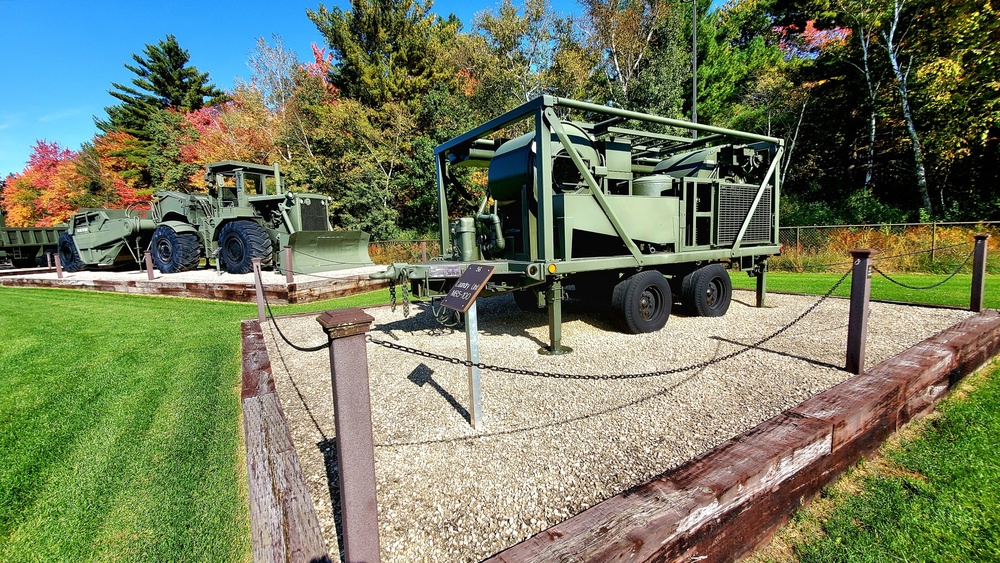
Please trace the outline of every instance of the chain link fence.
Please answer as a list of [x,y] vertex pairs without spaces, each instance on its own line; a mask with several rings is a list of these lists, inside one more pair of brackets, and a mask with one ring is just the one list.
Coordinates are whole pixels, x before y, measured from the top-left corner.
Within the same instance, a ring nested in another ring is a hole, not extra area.
[[[783,255],[769,259],[769,268],[774,271],[840,271],[844,265],[850,263],[850,251],[857,248],[874,248],[882,255],[896,257],[880,261],[880,268],[892,272],[952,273],[965,259],[971,248],[973,236],[978,233],[990,233],[988,273],[1000,273],[1000,222],[939,222],[931,223],[801,226],[780,228],[779,241],[783,246]],[[425,248],[428,261],[442,254],[439,239],[413,240],[388,240],[369,243],[369,252],[373,261],[380,265],[398,262],[417,263],[421,261],[421,244]]]
[[781,227],[778,238],[783,247],[782,255],[769,260],[769,269],[794,272],[840,270],[844,262],[850,260],[850,251],[857,248],[877,249],[882,256],[891,257],[880,261],[879,255],[874,256],[884,271],[899,272],[950,273],[958,268],[968,272],[969,265],[960,268],[970,252],[975,233],[987,233],[992,235],[989,241],[990,252],[987,269],[991,273],[1000,273],[1000,256],[997,251],[1000,246],[1000,222],[964,223],[920,223]]
[[375,264],[384,265],[400,262],[413,263],[419,263],[422,259],[422,249],[424,247],[428,261],[441,254],[440,239],[423,239],[421,240],[395,240],[377,241],[369,243],[369,254]]

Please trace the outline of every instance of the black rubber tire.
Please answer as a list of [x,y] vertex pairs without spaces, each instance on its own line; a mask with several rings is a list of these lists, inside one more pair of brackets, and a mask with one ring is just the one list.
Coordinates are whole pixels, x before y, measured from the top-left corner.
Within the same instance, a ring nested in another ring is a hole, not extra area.
[[670,286],[666,279],[659,271],[647,270],[636,274],[616,285],[612,295],[612,308],[623,331],[633,334],[648,333],[660,330],[666,323],[670,315],[673,302]]
[[255,222],[243,220],[237,220],[225,224],[220,231],[218,242],[219,248],[218,258],[220,266],[226,272],[236,274],[243,274],[251,272],[253,268],[252,263],[252,258],[261,258],[261,266],[269,266],[272,261],[272,243],[267,233],[263,227]]
[[727,270],[720,264],[711,264],[698,269],[684,277],[682,284],[682,300],[686,312],[691,315],[706,317],[721,317],[728,311],[732,297],[732,289],[731,280]]
[[530,288],[529,289],[519,290],[515,290],[511,292],[515,303],[521,311],[532,313],[541,313],[547,310],[543,307],[541,308],[536,304],[538,303],[536,291]]
[[78,250],[73,239],[68,232],[63,232],[59,234],[58,246],[58,250],[62,268],[65,272],[76,272],[81,270],[86,266],[80,257]]
[[150,249],[154,266],[162,273],[166,274],[183,272],[196,268],[200,262],[201,252],[200,240],[197,234],[189,232],[178,232],[168,225],[160,225],[155,229],[151,239]]

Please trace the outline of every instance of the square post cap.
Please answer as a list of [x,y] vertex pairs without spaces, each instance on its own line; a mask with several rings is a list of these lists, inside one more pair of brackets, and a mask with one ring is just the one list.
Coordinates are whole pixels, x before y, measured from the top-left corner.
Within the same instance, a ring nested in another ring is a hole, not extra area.
[[326,311],[317,317],[317,321],[327,333],[331,340],[367,333],[374,321],[374,317],[366,313],[360,308],[348,308]]
[[976,241],[983,240],[989,239],[991,235],[987,233],[980,233],[973,236]]
[[851,256],[856,259],[869,258],[880,252],[876,249],[859,248],[850,251]]

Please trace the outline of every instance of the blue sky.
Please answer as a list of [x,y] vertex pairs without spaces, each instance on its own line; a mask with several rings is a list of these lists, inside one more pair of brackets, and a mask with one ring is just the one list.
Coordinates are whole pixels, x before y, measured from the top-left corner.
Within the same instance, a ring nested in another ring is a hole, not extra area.
[[[280,34],[286,47],[295,51],[303,61],[311,58],[310,43],[324,44],[322,37],[306,15],[306,10],[318,8],[320,1],[267,2],[256,0],[239,2],[118,0],[76,1],[0,0],[0,132],[0,177],[23,170],[35,140],[45,140],[75,150],[96,133],[93,116],[105,117],[104,108],[117,102],[108,93],[112,82],[128,84],[134,75],[122,66],[136,53],[172,33],[191,56],[191,64],[210,75],[211,80],[222,89],[231,89],[235,77],[249,78],[246,61],[258,38]],[[437,0],[432,11],[444,15],[455,13],[469,30],[474,13],[493,5],[494,1]],[[553,0],[556,11],[565,14],[579,9],[575,0]],[[349,7],[348,1],[325,2],[327,6]]]

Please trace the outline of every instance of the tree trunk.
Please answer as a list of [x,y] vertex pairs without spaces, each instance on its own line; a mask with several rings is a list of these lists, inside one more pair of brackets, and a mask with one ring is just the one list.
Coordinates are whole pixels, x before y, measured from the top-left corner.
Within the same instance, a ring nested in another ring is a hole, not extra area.
[[892,25],[888,34],[882,34],[885,41],[885,46],[897,83],[904,118],[913,148],[918,191],[922,203],[922,207],[929,215],[933,215],[933,208],[929,194],[925,170],[923,150],[918,133],[916,129],[909,104],[907,83],[908,77],[908,69],[904,71],[899,60],[899,53],[900,47],[895,40],[895,36],[905,0],[895,0]]

